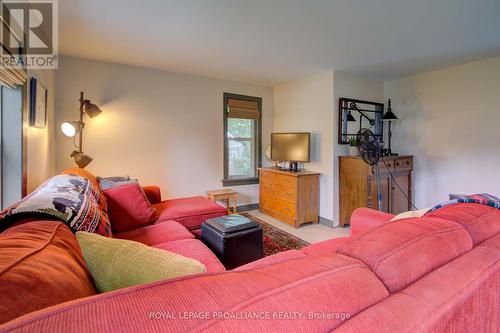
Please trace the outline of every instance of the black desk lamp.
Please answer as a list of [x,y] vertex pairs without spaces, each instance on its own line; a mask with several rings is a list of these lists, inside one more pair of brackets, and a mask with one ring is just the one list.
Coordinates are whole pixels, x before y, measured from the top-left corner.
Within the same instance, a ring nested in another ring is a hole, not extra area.
[[390,156],[394,154],[392,154],[391,145],[392,134],[391,125],[393,120],[398,120],[398,118],[392,111],[391,105],[391,101],[389,98],[388,103],[388,108],[387,112],[383,115],[382,120],[388,122],[388,141],[389,139],[388,154]]

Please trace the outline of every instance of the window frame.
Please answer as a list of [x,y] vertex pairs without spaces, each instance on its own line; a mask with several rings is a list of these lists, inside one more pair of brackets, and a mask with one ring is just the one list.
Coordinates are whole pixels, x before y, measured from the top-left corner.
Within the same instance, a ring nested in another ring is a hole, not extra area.
[[[229,186],[235,186],[257,184],[259,183],[259,173],[258,169],[262,167],[262,97],[257,97],[228,93],[223,93],[223,169],[224,167],[223,174],[224,177],[222,181],[224,187]],[[230,99],[235,99],[256,102],[261,116],[256,121],[256,125],[254,129],[255,141],[254,153],[255,155],[255,177],[239,178],[229,178],[229,153],[228,144],[229,142],[227,134],[228,128],[228,120],[229,118],[227,113],[228,101]]]

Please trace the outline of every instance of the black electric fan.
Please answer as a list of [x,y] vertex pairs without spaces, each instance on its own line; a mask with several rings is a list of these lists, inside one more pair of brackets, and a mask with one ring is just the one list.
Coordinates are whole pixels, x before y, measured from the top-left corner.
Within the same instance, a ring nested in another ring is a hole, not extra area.
[[381,149],[384,143],[374,135],[369,129],[363,128],[358,132],[357,136],[358,148],[360,155],[364,161],[369,165],[375,167],[375,171],[377,186],[377,195],[378,207],[379,211],[382,211],[382,198],[380,180],[380,172],[379,163],[381,156]]

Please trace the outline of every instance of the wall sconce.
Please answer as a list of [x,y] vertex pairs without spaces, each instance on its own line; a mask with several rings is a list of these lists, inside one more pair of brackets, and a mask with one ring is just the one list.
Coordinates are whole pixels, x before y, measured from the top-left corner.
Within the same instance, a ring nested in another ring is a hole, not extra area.
[[83,131],[85,124],[83,118],[85,112],[91,119],[97,116],[103,111],[96,105],[91,103],[88,99],[84,99],[84,94],[82,91],[80,94],[80,117],[79,121],[74,121],[66,122],[62,123],[61,128],[64,135],[74,138],[77,134],[79,137],[79,141],[78,145],[74,144],[77,149],[71,153],[70,157],[74,158],[75,162],[79,168],[84,168],[94,160],[89,156],[84,154],[82,148],[83,135]]

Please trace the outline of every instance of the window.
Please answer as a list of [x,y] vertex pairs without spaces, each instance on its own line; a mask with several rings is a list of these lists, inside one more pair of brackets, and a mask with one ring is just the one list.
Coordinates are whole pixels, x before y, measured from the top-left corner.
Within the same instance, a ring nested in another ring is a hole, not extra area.
[[11,88],[5,86],[0,83],[0,133],[1,143],[0,166],[0,205],[2,209],[21,199],[24,195],[23,156],[23,87]]
[[[27,104],[28,92],[26,83],[27,79],[27,71],[16,64],[12,65],[5,62],[0,70],[0,206],[2,209],[19,200],[27,194],[27,143],[28,113]],[[9,44],[18,43],[17,51],[19,55],[25,55],[24,51],[21,46],[23,42],[16,36],[23,36],[22,32],[16,35],[11,32],[18,31],[7,25],[4,20],[4,32],[11,33],[4,40],[9,40]],[[0,42],[0,48],[4,58],[8,60],[12,49],[7,47]],[[18,59],[17,54],[13,60]]]
[[258,169],[261,165],[261,116],[262,100],[261,98],[224,93],[224,176],[223,185],[228,186],[254,184],[259,183],[258,174]]

